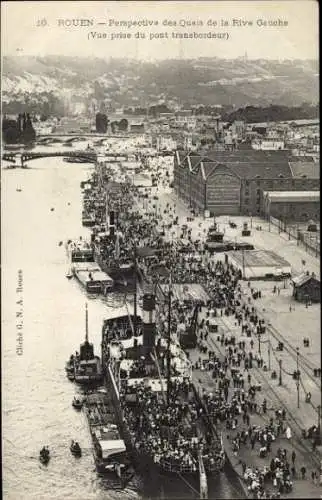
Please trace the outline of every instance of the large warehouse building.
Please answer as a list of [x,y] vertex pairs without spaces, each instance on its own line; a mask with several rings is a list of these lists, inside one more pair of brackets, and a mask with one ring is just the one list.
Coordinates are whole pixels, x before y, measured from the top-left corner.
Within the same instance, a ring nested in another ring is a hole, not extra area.
[[[307,169],[302,162],[289,163],[289,151],[259,151],[242,149],[230,151],[208,151],[203,154],[189,152],[177,151],[174,160],[174,187],[179,196],[193,208],[200,213],[209,212],[214,215],[267,215],[264,193],[280,191],[319,191],[319,164],[312,164]],[[315,204],[312,213],[305,208],[306,217],[315,219],[317,212]]]
[[269,191],[263,193],[264,215],[267,219],[270,216],[286,221],[294,220],[298,222],[307,221],[310,217],[314,220],[319,220],[320,216],[320,191]]

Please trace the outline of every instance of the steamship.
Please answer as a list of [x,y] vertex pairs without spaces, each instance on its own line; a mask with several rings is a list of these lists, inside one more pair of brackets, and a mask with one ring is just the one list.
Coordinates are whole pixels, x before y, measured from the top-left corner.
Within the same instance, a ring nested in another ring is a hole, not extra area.
[[135,275],[134,266],[132,260],[126,257],[121,258],[120,253],[120,233],[116,231],[115,211],[106,212],[106,222],[92,235],[93,242],[92,243],[95,261],[98,263],[103,272],[107,273],[112,279],[116,288],[122,288],[133,289],[135,280],[134,273]]
[[94,384],[101,382],[103,378],[102,366],[99,356],[94,355],[94,349],[93,344],[88,341],[88,308],[86,303],[85,316],[85,342],[80,347],[80,353],[76,352],[76,355],[71,355],[69,360],[66,364],[65,370],[68,378],[81,385]]
[[85,289],[87,293],[105,294],[113,290],[114,285],[114,281],[108,274],[101,270],[101,269],[94,259],[94,253],[93,246],[84,240],[80,239],[79,241],[69,241],[66,246],[67,252],[70,259],[70,270],[67,276],[70,277],[74,276]]
[[[147,470],[166,475],[178,474],[198,478],[200,467],[204,467],[207,473],[218,473],[225,465],[225,456],[222,441],[209,432],[205,435],[205,425],[190,419],[188,400],[194,409],[200,406],[196,399],[191,380],[191,364],[178,343],[163,338],[157,331],[155,321],[155,294],[150,290],[143,293],[143,320],[137,315],[135,306],[134,314],[129,314],[110,319],[104,321],[102,331],[102,364],[107,386],[111,392],[115,409],[122,431],[123,438],[135,464],[139,467],[141,473],[146,474]],[[180,418],[171,418],[178,406],[178,399],[183,410],[180,414]],[[152,408],[154,419],[148,411]]]

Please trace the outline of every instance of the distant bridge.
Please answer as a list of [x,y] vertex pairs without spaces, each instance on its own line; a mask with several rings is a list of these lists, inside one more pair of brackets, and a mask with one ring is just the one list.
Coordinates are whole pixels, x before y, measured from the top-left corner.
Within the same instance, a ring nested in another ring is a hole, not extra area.
[[139,134],[132,133],[131,135],[127,133],[119,133],[111,134],[89,133],[80,134],[70,133],[62,133],[64,132],[58,133],[52,132],[50,133],[41,133],[37,134],[36,140],[45,138],[47,139],[56,138],[67,139],[66,143],[67,142],[92,139],[103,139],[107,140],[113,138],[122,138],[126,139],[135,137],[135,135],[143,135]]
[[[27,168],[26,163],[32,160],[50,157],[55,157],[78,158],[84,160],[90,163],[97,163],[97,153],[90,151],[83,150],[85,151],[77,151],[55,152],[8,152],[2,154],[2,160],[15,164],[15,166],[23,168]],[[20,166],[18,163],[20,160]]]

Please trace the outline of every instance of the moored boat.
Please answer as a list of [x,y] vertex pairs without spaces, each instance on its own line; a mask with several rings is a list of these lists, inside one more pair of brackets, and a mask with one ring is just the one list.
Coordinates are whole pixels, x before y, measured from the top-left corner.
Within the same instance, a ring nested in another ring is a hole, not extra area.
[[96,223],[96,222],[95,218],[93,214],[89,214],[85,212],[83,212],[82,217],[82,225],[85,227],[93,227]]
[[71,262],[94,262],[94,254],[93,249],[90,243],[82,239],[76,241],[70,241],[67,245],[67,249]]
[[112,278],[106,273],[102,271],[96,263],[86,262],[78,262],[73,264],[72,269],[73,274],[88,293],[101,294],[106,294],[113,290],[114,282]]
[[[63,160],[64,162],[73,163],[89,163],[90,160],[85,158],[75,156],[73,157],[64,157]],[[72,144],[67,144],[70,146],[72,146]]]
[[74,397],[74,399],[72,403],[72,406],[77,410],[81,410],[83,406],[83,400],[77,399],[79,398]]
[[[159,336],[158,341],[154,343],[156,332],[151,322],[153,313],[149,314],[149,324],[141,323],[137,316],[125,316],[104,321],[102,338],[102,360],[107,382],[113,396],[113,400],[127,446],[143,474],[145,469],[154,469],[160,474],[190,476],[197,480],[202,466],[208,474],[215,474],[223,469],[225,462],[225,454],[221,440],[208,429],[207,422],[199,418],[201,407],[197,399],[191,383],[191,365],[185,354],[177,343],[167,341]],[[146,300],[151,301],[151,296],[146,296],[143,300],[143,307]]]
[[71,355],[69,360],[66,364],[65,369],[67,373],[67,377],[71,380],[73,380],[77,383],[83,385],[101,383],[103,375],[102,370],[101,361],[99,357],[94,355],[94,347],[88,340],[88,308],[86,303],[86,309],[85,313],[86,325],[85,342],[80,347],[80,353],[76,352],[76,355]]
[[125,479],[133,469],[126,448],[125,443],[121,436],[116,423],[116,418],[110,394],[106,389],[100,389],[95,392],[87,396],[84,403],[84,409],[87,419],[93,443],[93,453],[97,472],[104,474],[115,474],[121,479]]

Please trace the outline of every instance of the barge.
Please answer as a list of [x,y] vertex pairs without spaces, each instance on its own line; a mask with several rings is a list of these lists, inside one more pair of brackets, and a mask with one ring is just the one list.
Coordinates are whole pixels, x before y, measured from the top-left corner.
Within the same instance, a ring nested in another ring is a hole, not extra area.
[[81,240],[69,242],[67,246],[67,251],[69,255],[71,262],[94,262],[94,252],[92,247],[90,243],[82,239]]
[[85,227],[93,227],[96,223],[95,217],[91,214],[87,214],[86,212],[83,212],[82,217],[82,225]]
[[80,283],[85,289],[89,293],[102,294],[106,294],[113,290],[114,285],[114,281],[107,273],[103,272],[100,268],[96,263],[84,262],[78,262],[80,263],[75,263],[72,267],[73,274]]
[[114,411],[111,397],[108,391],[104,388],[100,388],[93,393],[86,395],[84,402],[84,410],[88,423],[93,445],[93,454],[97,472],[101,474],[114,474],[122,481],[127,481],[135,474],[124,442],[119,432]]

